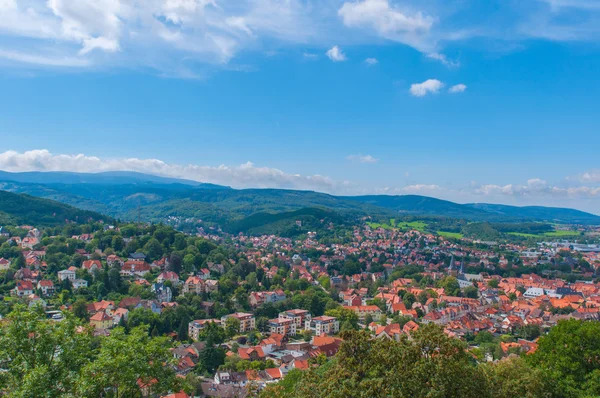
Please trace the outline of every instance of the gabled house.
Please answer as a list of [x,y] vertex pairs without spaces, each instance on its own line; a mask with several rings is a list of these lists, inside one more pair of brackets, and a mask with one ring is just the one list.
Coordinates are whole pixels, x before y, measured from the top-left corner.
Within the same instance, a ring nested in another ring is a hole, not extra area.
[[50,296],[54,294],[55,290],[54,283],[50,280],[42,280],[38,282],[37,287],[42,293],[43,296]]
[[112,317],[107,314],[103,311],[99,311],[90,317],[90,322],[94,327],[96,329],[108,329],[114,326],[114,321]]
[[58,271],[57,275],[60,282],[61,281],[68,280],[73,282],[76,278],[76,272],[73,270],[66,269],[68,270],[64,270]]
[[17,281],[16,286],[13,290],[13,294],[17,296],[18,297],[26,297],[33,294],[34,293],[34,289],[33,285],[31,281],[27,281],[21,280],[22,281]]
[[102,264],[101,264],[100,260],[84,260],[82,264],[82,268],[87,270],[90,274],[97,270],[102,268]]

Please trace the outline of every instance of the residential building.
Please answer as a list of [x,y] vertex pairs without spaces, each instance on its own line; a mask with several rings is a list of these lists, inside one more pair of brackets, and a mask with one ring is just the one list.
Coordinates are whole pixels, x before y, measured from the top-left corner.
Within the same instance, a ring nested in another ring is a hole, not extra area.
[[310,330],[313,334],[317,336],[326,335],[330,335],[339,332],[339,322],[336,317],[324,316],[319,316],[305,322],[305,330]]
[[279,313],[279,319],[289,319],[293,320],[296,325],[297,330],[303,329],[306,322],[311,320],[311,315],[308,310],[298,309],[294,309]]
[[49,296],[54,294],[55,288],[53,282],[50,280],[42,280],[38,282],[37,287],[42,293],[43,296]]
[[95,328],[96,329],[107,329],[112,327],[114,323],[114,321],[112,317],[108,315],[103,311],[99,311],[92,316],[90,318],[90,322]]
[[172,292],[170,288],[171,287],[166,286],[162,283],[154,283],[151,288],[151,291],[156,294],[157,299],[161,302],[171,302],[172,300]]
[[175,285],[179,284],[179,277],[177,273],[170,271],[166,271],[159,274],[156,280],[157,282],[162,284],[163,283],[167,281],[171,281],[172,284]]
[[192,340],[197,341],[199,340],[199,334],[204,328],[208,323],[213,323],[217,325],[221,325],[221,321],[217,319],[205,319],[201,320],[195,320],[189,323],[188,328],[188,335]]
[[34,293],[34,289],[33,285],[31,281],[16,281],[16,286],[13,290],[13,294],[14,294],[18,297],[26,297],[33,294]]
[[76,272],[73,270],[66,269],[68,270],[64,270],[58,271],[57,275],[60,282],[61,281],[68,280],[73,282],[76,278]]
[[297,332],[297,327],[295,321],[292,319],[278,318],[269,320],[268,325],[270,335],[271,334],[279,334],[287,336],[295,336]]
[[98,260],[87,260],[82,263],[82,268],[88,270],[88,272],[92,273],[96,270],[102,268],[102,263]]
[[354,311],[357,315],[360,321],[362,322],[366,319],[367,315],[371,315],[371,316],[374,321],[378,321],[381,317],[383,313],[379,307],[375,305],[368,305],[362,306],[344,306],[344,308]]
[[189,276],[183,285],[182,290],[182,294],[192,293],[197,294],[202,294],[205,290],[205,281],[200,278],[201,277],[195,276]]
[[11,264],[11,261],[4,258],[0,258],[0,271],[7,270],[8,270]]
[[72,282],[73,289],[75,289],[86,288],[88,287],[88,283],[86,280],[82,279],[73,279]]
[[255,318],[253,314],[247,313],[236,313],[232,314],[226,315],[221,318],[221,322],[224,327],[228,318],[234,318],[240,320],[240,328],[238,332],[243,333],[247,331],[255,329]]

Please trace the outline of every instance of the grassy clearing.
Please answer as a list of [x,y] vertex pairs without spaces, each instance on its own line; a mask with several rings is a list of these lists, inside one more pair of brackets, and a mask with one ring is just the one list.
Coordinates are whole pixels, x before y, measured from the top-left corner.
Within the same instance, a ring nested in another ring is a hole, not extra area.
[[452,238],[459,239],[463,238],[464,235],[461,233],[452,232],[444,231],[437,231],[437,234],[443,237],[448,238]]
[[397,227],[404,229],[412,229],[424,232],[427,227],[427,223],[426,223],[422,221],[414,221],[412,222],[401,222],[397,223]]
[[528,238],[540,238],[544,237],[544,235],[540,235],[524,233],[512,232],[508,232],[508,235],[523,237]]
[[367,225],[373,229],[382,228],[388,230],[395,228],[398,228],[404,230],[417,230],[423,232],[425,232],[428,224],[422,221],[404,222],[398,222],[393,218],[389,220],[389,224],[387,223],[367,222]]
[[579,232],[575,231],[556,230],[552,232],[545,233],[544,236],[551,237],[560,237],[575,236],[579,236],[580,234]]
[[556,231],[549,232],[542,234],[533,234],[513,232],[507,233],[510,235],[528,238],[539,238],[537,239],[546,238],[550,238],[573,237],[581,235],[576,231],[554,230]]
[[392,228],[393,227],[388,224],[385,224],[373,222],[367,222],[367,224],[370,228],[375,229],[382,228],[387,230]]

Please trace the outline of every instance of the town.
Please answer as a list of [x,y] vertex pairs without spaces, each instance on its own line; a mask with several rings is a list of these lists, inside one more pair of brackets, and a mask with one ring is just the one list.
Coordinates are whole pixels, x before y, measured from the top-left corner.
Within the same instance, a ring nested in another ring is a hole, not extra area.
[[[166,225],[135,224],[109,225],[101,223],[75,224],[52,228],[26,226],[0,228],[0,271],[1,315],[6,316],[18,305],[42,309],[47,319],[59,323],[72,315],[91,327],[95,337],[107,336],[121,328],[127,331],[145,324],[150,337],[167,336],[172,360],[167,367],[193,390],[189,395],[175,391],[167,397],[196,396],[238,397],[256,394],[292,374],[321,366],[338,353],[346,331],[365,330],[374,339],[402,340],[429,324],[439,325],[447,336],[465,341],[471,356],[481,363],[499,361],[507,357],[532,354],[538,349],[538,339],[564,319],[600,321],[600,246],[572,242],[559,239],[520,243],[447,237],[410,228],[382,228],[365,222],[355,226],[351,234],[332,242],[321,243],[319,232],[310,232],[294,240],[273,235],[256,236],[219,234],[199,228],[194,234],[183,234]],[[142,396],[155,396],[151,382],[138,381]]]

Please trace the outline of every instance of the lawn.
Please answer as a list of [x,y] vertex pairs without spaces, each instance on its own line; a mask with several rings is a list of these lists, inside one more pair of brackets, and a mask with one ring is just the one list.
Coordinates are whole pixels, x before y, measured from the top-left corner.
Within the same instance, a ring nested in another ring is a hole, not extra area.
[[426,226],[427,228],[427,223],[426,223],[422,221],[415,221],[411,222],[400,222],[395,225],[398,227],[404,229],[412,229],[417,230],[423,232],[425,232]]
[[545,237],[553,238],[570,237],[579,236],[579,232],[575,231],[555,230],[556,231],[549,232],[542,234],[532,234],[513,232],[507,233],[510,235],[523,237],[528,238],[547,238]]
[[551,237],[561,237],[576,236],[580,235],[580,233],[576,231],[554,230],[556,231],[545,233],[544,236]]
[[390,229],[393,227],[388,224],[385,224],[373,222],[367,222],[367,224],[370,228],[374,229],[381,228],[386,229]]
[[512,232],[508,232],[508,235],[519,236],[519,237],[532,238],[541,238],[545,236],[543,235],[530,234],[524,233]]
[[437,231],[437,234],[444,237],[449,238],[461,239],[464,235],[461,233],[452,232],[444,231]]
[[404,222],[398,222],[392,218],[389,223],[366,222],[372,229],[382,228],[387,230],[395,228],[399,228],[405,230],[416,230],[424,232],[428,224],[422,221]]

